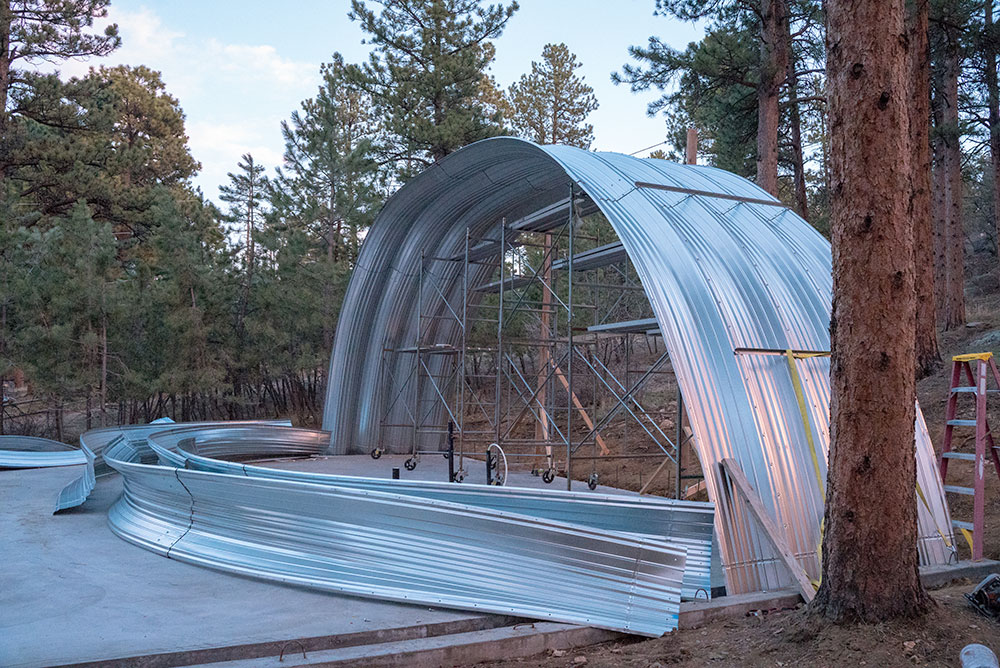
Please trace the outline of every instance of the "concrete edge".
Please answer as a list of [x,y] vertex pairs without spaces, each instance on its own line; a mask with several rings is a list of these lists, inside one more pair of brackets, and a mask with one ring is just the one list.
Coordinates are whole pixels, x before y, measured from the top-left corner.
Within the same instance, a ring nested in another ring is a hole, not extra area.
[[268,659],[226,664],[218,668],[327,668],[436,668],[444,666],[463,666],[501,659],[514,659],[542,654],[552,650],[564,650],[597,644],[624,637],[621,633],[588,627],[550,622],[534,622],[511,627],[461,634],[449,638],[439,637],[422,640],[388,643],[368,648],[351,648],[316,653],[305,657],[286,654],[282,663],[273,656]]
[[699,601],[682,603],[679,618],[679,630],[695,629],[720,619],[744,616],[752,611],[763,610],[782,610],[796,607],[803,600],[797,589],[783,589],[769,592],[757,592],[746,594],[732,595],[706,601]]
[[531,621],[512,616],[494,615],[484,615],[479,617],[458,620],[384,629],[376,629],[343,634],[298,638],[207,648],[62,664],[53,668],[164,668],[260,658],[298,652],[313,652],[365,645],[370,645],[487,630]]
[[978,583],[990,573],[1000,573],[1000,561],[990,560],[983,560],[979,561],[961,561],[956,564],[952,564],[941,566],[930,566],[921,569],[920,577],[925,588],[941,587],[957,579],[969,579]]

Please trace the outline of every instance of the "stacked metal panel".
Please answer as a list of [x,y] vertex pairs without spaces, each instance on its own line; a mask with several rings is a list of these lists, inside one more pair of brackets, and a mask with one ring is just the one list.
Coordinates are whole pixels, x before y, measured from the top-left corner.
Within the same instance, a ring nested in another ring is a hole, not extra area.
[[[150,435],[142,448],[121,437],[104,447],[104,461],[124,476],[124,494],[109,513],[110,527],[122,538],[165,556],[230,572],[360,596],[568,622],[656,637],[676,628],[689,551],[697,570],[707,566],[711,540],[712,505],[589,495],[586,500],[567,493],[431,483],[424,484],[281,471],[194,455],[191,451],[238,457],[304,454],[319,447],[328,434],[275,427],[180,428]],[[161,464],[145,463],[153,452]],[[677,540],[660,530],[684,534]]]
[[681,599],[708,599],[711,591],[710,574],[714,507],[708,503],[672,500],[659,497],[566,492],[562,491],[425,481],[392,480],[285,470],[221,460],[225,458],[241,459],[317,454],[325,447],[329,434],[321,431],[260,425],[182,428],[151,434],[146,442],[163,464],[187,469],[281,480],[290,480],[357,490],[382,491],[424,499],[451,502],[505,513],[557,521],[598,530],[646,537],[684,547],[687,552]]
[[86,457],[82,451],[60,442],[48,439],[36,437],[12,435],[2,435],[0,439],[0,468],[36,468],[58,466],[66,466],[86,463]]
[[104,449],[117,442],[123,440],[131,444],[150,461],[155,461],[155,456],[146,445],[146,436],[156,431],[161,431],[169,425],[186,426],[198,426],[256,424],[289,425],[287,420],[264,421],[198,422],[175,423],[169,417],[145,424],[117,426],[90,430],[80,436],[82,459],[79,463],[85,463],[86,467],[80,477],[75,479],[65,486],[57,499],[55,512],[82,505],[93,491],[97,478],[115,472],[105,462],[103,456]]
[[[783,355],[739,354],[740,349],[828,351],[832,284],[830,244],[809,224],[751,182],[721,170],[558,146],[542,146],[511,138],[493,138],[460,149],[410,181],[389,200],[368,234],[343,304],[331,361],[323,428],[332,431],[328,453],[362,452],[392,445],[380,442],[379,420],[388,398],[421,390],[378,380],[406,378],[406,359],[384,359],[380,351],[410,345],[416,338],[416,305],[444,297],[453,303],[461,302],[461,275],[447,263],[425,259],[456,257],[465,247],[467,230],[473,245],[499,237],[502,220],[512,221],[582,191],[599,207],[616,231],[639,276],[651,304],[681,389],[710,498],[717,503],[716,528],[729,592],[740,593],[787,586],[792,582],[770,543],[745,507],[720,493],[720,460],[731,457],[739,464],[807,573],[818,578],[829,434],[829,358],[796,360],[807,417],[801,415],[787,360]],[[952,557],[950,521],[927,430],[918,416],[916,445],[918,478],[926,503],[918,504],[918,547],[923,564],[944,564]],[[426,270],[455,279],[451,289],[425,285],[423,295],[415,278],[423,258]],[[460,331],[444,322],[431,324],[427,340],[458,343]],[[811,430],[820,472],[816,474],[805,430]],[[404,416],[389,414],[388,421],[401,422]],[[443,443],[419,442],[423,450]],[[414,397],[396,403],[412,405]]]

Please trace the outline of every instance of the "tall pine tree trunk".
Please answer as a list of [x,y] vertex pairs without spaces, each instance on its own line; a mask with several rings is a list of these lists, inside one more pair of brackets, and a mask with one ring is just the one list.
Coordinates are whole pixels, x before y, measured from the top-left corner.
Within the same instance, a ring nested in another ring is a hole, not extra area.
[[758,113],[756,179],[757,185],[777,197],[778,129],[780,117],[779,94],[787,72],[789,55],[788,46],[788,16],[786,0],[762,0],[761,47],[761,68],[758,89]]
[[964,234],[962,222],[962,185],[958,90],[959,86],[960,66],[957,37],[952,37],[948,42],[944,66],[944,136],[945,198],[944,203],[946,227],[944,231],[946,279],[943,319],[943,326],[947,331],[965,324],[964,276]]
[[931,210],[931,162],[929,136],[930,110],[930,68],[928,35],[929,17],[929,0],[910,0],[907,4],[907,31],[909,47],[909,76],[910,80],[909,135],[911,146],[911,176],[909,214],[913,229],[913,250],[914,254],[916,306],[915,337],[916,374],[918,379],[930,374],[941,362],[937,339],[936,318],[933,224]]
[[796,71],[797,62],[793,50],[793,41],[791,29],[791,22],[785,20],[785,35],[788,53],[787,81],[788,81],[790,112],[792,155],[794,186],[797,211],[802,218],[808,220],[808,206],[801,127],[801,121],[800,104],[798,100],[798,79]]
[[831,439],[822,565],[824,574],[813,608],[834,621],[877,621],[920,613],[928,602],[918,576],[914,433],[915,399],[913,322],[916,316],[912,230],[908,218],[910,175],[907,57],[905,48],[903,0],[829,0],[828,7],[827,61],[833,180],[832,197],[833,304],[831,331]]
[[993,0],[986,0],[984,4],[984,31],[986,35],[984,53],[988,111],[988,118],[990,137],[991,163],[993,174],[993,212],[996,235],[998,257],[1000,257],[1000,90],[998,90],[997,55],[997,41],[1000,37],[994,27]]

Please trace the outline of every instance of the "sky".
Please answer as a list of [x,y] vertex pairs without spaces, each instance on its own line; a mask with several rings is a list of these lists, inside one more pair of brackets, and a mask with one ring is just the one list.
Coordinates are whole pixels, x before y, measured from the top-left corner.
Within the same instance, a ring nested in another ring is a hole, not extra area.
[[[213,201],[242,154],[249,152],[272,173],[281,162],[283,146],[279,125],[307,98],[313,97],[320,81],[319,67],[338,51],[349,63],[364,60],[369,52],[359,26],[348,19],[349,0],[274,3],[222,0],[184,0],[158,1],[112,0],[108,20],[118,24],[123,46],[105,58],[65,62],[58,67],[63,76],[82,75],[92,66],[126,64],[147,66],[161,72],[168,92],[178,99],[185,113],[190,149],[203,168],[194,181]],[[646,104],[657,97],[656,93],[635,94],[610,82],[610,74],[629,61],[628,46],[645,44],[652,34],[679,49],[701,36],[702,27],[653,14],[655,0],[519,0],[520,8],[496,43],[497,57],[491,71],[504,88],[528,71],[546,43],[565,42],[583,65],[578,71],[594,89],[600,106],[588,119],[594,126],[594,149],[633,153],[665,140],[664,120],[646,116]]]

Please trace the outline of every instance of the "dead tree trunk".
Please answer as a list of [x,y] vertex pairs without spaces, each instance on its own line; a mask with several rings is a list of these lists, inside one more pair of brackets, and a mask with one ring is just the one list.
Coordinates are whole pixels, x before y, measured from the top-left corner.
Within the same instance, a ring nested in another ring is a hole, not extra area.
[[929,19],[929,0],[913,0],[907,4],[907,31],[909,47],[909,74],[911,90],[910,98],[909,131],[911,162],[909,214],[913,229],[916,305],[915,337],[916,374],[918,379],[930,374],[941,362],[937,339],[936,318],[933,224],[931,214],[931,162],[929,136],[930,112],[930,64],[928,35]]
[[786,0],[761,0],[762,17],[761,28],[761,68],[758,89],[758,114],[756,176],[757,185],[777,197],[778,129],[780,115],[779,94],[786,77],[789,57],[788,42],[788,14]]
[[909,140],[906,132],[909,102],[903,0],[830,0],[828,7],[827,61],[833,180],[832,204],[833,295],[831,381],[831,438],[821,582],[813,608],[833,621],[877,621],[920,613],[928,603],[918,576],[914,431],[914,333],[915,306],[912,228],[908,220],[910,167]]

